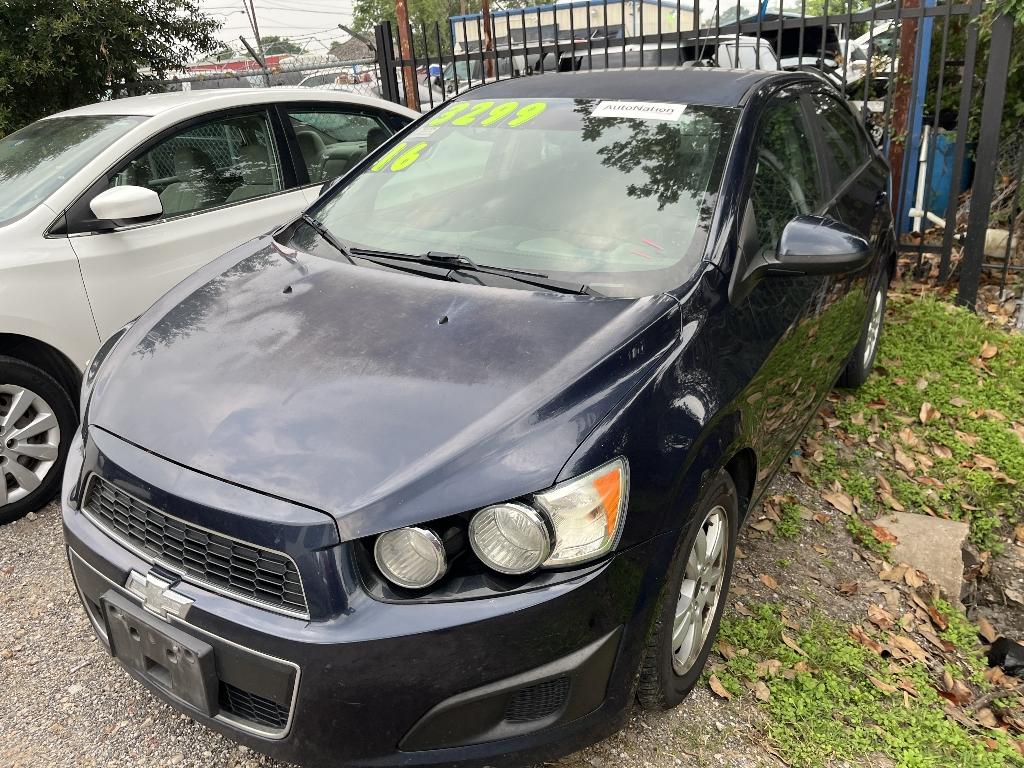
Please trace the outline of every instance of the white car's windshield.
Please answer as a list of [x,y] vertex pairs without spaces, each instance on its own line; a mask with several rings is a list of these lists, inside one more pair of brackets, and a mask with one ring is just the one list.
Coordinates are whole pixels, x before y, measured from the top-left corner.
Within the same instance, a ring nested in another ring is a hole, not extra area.
[[687,105],[557,98],[544,100],[458,101],[411,133],[330,198],[314,213],[333,234],[355,246],[411,254],[439,251],[463,255],[480,264],[541,272],[553,278],[579,281],[606,295],[635,296],[665,291],[681,285],[699,263],[735,121],[735,110]]
[[704,0],[700,5],[700,13],[703,24],[714,26],[716,22],[722,24],[754,18],[758,15],[759,9],[763,8],[766,15],[790,14],[803,15],[801,0],[767,0],[766,6],[763,0],[720,0],[717,4],[711,0]]
[[0,139],[0,225],[27,213],[57,189],[104,149],[146,118],[141,116],[102,115],[60,117],[41,120]]

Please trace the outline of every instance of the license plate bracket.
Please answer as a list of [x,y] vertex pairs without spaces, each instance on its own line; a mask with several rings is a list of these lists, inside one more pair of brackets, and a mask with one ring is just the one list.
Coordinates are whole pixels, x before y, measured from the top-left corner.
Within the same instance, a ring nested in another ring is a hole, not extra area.
[[127,598],[114,590],[108,590],[100,598],[112,654],[127,668],[165,692],[209,716],[216,714],[219,687],[213,646],[208,644],[149,614]]

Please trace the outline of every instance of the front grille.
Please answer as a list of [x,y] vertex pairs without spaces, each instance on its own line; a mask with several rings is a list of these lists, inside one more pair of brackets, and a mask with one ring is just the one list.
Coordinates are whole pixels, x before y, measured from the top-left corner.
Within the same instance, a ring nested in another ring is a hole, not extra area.
[[507,705],[504,716],[505,720],[511,722],[526,722],[541,719],[550,715],[562,707],[567,697],[570,682],[568,677],[562,677],[551,680],[547,680],[519,690]]
[[308,611],[296,564],[286,555],[213,533],[161,512],[121,490],[95,474],[90,481],[83,507],[109,532],[143,551],[154,559],[216,587],[260,603],[303,614]]
[[242,689],[222,681],[220,684],[219,705],[222,712],[253,723],[274,728],[284,728],[288,720],[288,708],[266,698]]

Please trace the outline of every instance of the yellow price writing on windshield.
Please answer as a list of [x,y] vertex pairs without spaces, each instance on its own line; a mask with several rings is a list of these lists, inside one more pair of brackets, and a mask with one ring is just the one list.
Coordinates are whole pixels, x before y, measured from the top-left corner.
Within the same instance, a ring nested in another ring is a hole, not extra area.
[[420,142],[408,148],[408,142],[399,142],[373,164],[369,170],[374,173],[382,170],[390,165],[389,171],[397,172],[402,171],[414,163],[428,146],[428,142]]
[[533,102],[522,106],[516,101],[495,102],[491,101],[482,101],[478,102],[460,102],[452,105],[429,123],[430,126],[442,126],[448,124],[455,126],[468,126],[476,123],[484,127],[494,125],[508,118],[506,125],[510,127],[517,127],[525,124],[536,118],[546,110],[547,106],[546,102]]

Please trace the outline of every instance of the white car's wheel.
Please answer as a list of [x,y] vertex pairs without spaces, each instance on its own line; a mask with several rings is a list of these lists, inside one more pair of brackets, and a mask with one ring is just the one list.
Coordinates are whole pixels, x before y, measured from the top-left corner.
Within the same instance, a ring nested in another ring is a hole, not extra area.
[[60,488],[62,470],[68,447],[76,426],[74,406],[67,392],[48,374],[36,367],[14,358],[0,356],[0,524],[10,522],[44,505],[51,500]]

